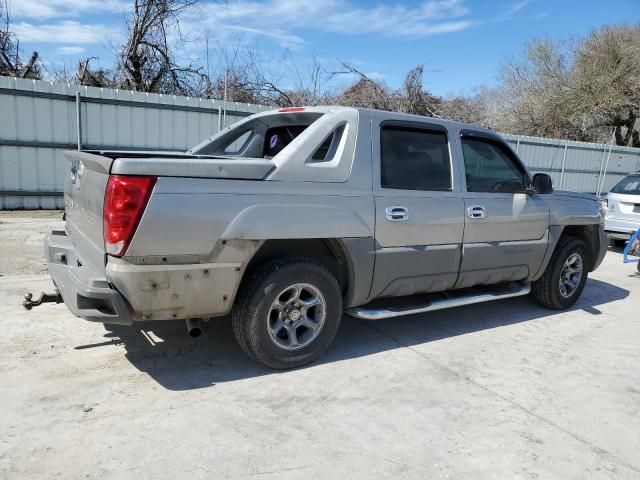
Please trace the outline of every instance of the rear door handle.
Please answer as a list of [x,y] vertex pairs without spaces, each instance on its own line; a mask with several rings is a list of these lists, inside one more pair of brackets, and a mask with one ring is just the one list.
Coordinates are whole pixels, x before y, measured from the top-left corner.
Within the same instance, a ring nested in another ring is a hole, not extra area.
[[473,219],[483,219],[487,217],[486,209],[484,206],[472,205],[467,208],[467,214],[468,218]]
[[407,208],[402,206],[394,206],[390,207],[387,207],[385,211],[386,220],[396,222],[405,221],[409,219],[409,212]]

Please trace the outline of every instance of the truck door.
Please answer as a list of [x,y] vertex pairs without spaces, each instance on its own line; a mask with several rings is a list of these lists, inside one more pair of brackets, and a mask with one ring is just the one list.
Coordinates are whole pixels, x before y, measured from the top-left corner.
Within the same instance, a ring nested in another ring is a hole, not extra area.
[[461,141],[466,183],[465,206],[465,223],[462,259],[459,278],[456,284],[457,288],[525,279],[536,272],[541,263],[548,243],[549,209],[543,196],[527,193],[530,182],[528,174],[520,161],[502,140],[489,134],[462,130]]
[[376,255],[371,297],[408,295],[416,293],[443,290],[453,287],[456,281],[459,267],[464,220],[464,201],[457,177],[454,173],[450,144],[450,132],[444,127],[435,123],[398,121],[385,121],[381,123],[374,120],[372,136],[374,180]]

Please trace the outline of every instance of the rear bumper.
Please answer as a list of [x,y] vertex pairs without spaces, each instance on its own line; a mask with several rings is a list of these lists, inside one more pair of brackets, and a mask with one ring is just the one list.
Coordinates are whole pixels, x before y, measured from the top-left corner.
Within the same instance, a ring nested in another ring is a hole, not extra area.
[[605,226],[604,228],[611,238],[628,240],[632,234],[640,228],[640,222],[636,220],[631,220],[607,217],[605,219]]
[[105,276],[85,265],[80,264],[73,244],[64,231],[54,231],[45,238],[45,255],[47,259],[48,271],[69,310],[75,315],[84,319],[91,321],[115,324],[132,325],[134,318],[133,313],[127,301],[118,291],[111,288]]

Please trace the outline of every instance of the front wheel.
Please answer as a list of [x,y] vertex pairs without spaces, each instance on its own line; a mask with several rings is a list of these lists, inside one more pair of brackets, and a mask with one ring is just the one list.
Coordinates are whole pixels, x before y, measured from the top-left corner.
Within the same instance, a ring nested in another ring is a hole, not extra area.
[[586,245],[582,240],[572,237],[563,237],[559,242],[545,271],[541,277],[532,284],[532,293],[537,302],[544,307],[560,310],[569,308],[578,300],[586,283],[588,272],[588,258]]
[[294,368],[311,362],[318,358],[332,342],[338,330],[342,314],[342,299],[340,287],[334,275],[324,266],[311,260],[300,258],[291,258],[272,261],[251,272],[251,278],[242,286],[232,313],[233,330],[238,342],[247,355],[258,363],[274,369]]

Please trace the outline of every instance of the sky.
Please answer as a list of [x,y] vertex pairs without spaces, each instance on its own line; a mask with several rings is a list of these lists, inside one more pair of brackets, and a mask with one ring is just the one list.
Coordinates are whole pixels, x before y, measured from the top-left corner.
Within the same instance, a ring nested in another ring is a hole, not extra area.
[[[472,93],[475,87],[496,85],[498,67],[502,61],[521,52],[525,43],[535,37],[547,37],[560,40],[587,34],[591,30],[605,24],[640,22],[640,0],[428,0],[385,1],[381,0],[231,0],[223,8],[212,1],[201,0],[199,7],[187,13],[182,20],[182,31],[189,41],[179,55],[205,65],[206,45],[209,44],[209,69],[219,68],[237,44],[258,50],[263,59],[282,75],[282,70],[306,70],[314,57],[328,70],[337,70],[340,61],[346,61],[373,78],[382,80],[392,87],[399,87],[407,71],[418,64],[425,65],[424,88],[437,95]],[[50,67],[73,66],[80,58],[97,57],[93,62],[108,66],[113,62],[113,46],[122,40],[123,18],[133,2],[128,0],[9,0],[13,29],[19,35],[21,47],[28,52],[35,50]]]

